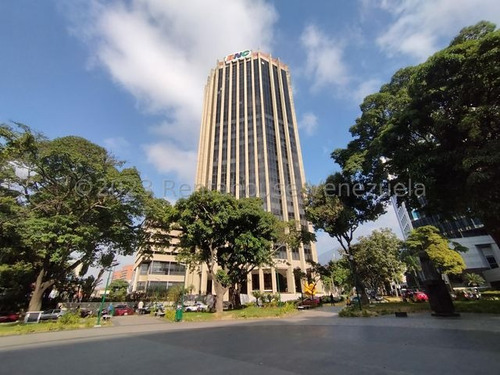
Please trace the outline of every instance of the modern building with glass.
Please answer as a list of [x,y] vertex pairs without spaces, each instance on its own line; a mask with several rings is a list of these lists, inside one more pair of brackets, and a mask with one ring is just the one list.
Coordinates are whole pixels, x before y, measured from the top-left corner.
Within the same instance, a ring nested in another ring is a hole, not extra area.
[[460,253],[466,264],[466,272],[474,272],[480,274],[492,286],[497,288],[500,287],[500,249],[493,239],[485,230],[484,226],[479,220],[463,216],[456,217],[452,220],[446,220],[437,215],[426,215],[417,210],[409,209],[404,202],[398,203],[394,196],[392,202],[399,223],[405,240],[413,229],[427,225],[431,225],[437,227],[442,235],[451,241],[456,242],[468,249],[465,253]]

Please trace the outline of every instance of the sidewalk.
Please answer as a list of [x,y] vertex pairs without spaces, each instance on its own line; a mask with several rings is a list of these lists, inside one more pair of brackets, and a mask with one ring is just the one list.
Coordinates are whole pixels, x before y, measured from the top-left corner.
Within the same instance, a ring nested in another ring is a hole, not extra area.
[[29,334],[25,335],[9,336],[0,337],[0,351],[18,347],[48,345],[52,342],[102,340],[110,338],[127,337],[150,333],[233,326],[238,325],[271,326],[341,326],[415,328],[446,329],[448,330],[500,332],[500,315],[478,314],[463,313],[459,318],[436,318],[427,313],[409,314],[408,318],[397,318],[393,315],[368,318],[339,318],[338,313],[342,307],[332,306],[324,306],[320,308],[302,311],[290,317],[280,319],[236,320],[224,320],[204,322],[187,322],[173,323],[160,318],[147,315],[136,315],[111,318],[113,326],[97,328]]

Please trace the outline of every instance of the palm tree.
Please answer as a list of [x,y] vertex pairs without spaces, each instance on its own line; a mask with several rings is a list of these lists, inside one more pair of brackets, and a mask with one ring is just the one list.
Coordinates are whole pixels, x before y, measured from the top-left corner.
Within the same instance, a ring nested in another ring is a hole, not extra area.
[[478,274],[474,273],[465,273],[464,275],[464,279],[467,285],[469,286],[473,286],[477,287],[481,285],[485,284],[485,280]]

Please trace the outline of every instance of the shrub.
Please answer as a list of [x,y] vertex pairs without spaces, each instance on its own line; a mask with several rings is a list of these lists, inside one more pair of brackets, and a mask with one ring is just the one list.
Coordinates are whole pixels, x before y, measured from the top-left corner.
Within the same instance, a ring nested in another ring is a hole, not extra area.
[[78,324],[80,323],[80,316],[78,313],[74,312],[68,312],[58,318],[58,322],[63,325]]
[[166,311],[165,309],[165,314],[164,318],[168,321],[175,321],[175,318],[176,310],[171,309],[167,309]]
[[350,307],[346,307],[339,312],[339,317],[372,317],[380,315],[377,312],[368,310],[367,309],[359,310],[359,308]]

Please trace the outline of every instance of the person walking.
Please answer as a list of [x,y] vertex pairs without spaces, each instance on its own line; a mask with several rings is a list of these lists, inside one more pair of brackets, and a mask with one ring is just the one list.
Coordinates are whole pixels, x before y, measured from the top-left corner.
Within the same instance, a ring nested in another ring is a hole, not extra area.
[[113,316],[114,316],[114,307],[112,303],[110,303],[108,307],[108,315]]

